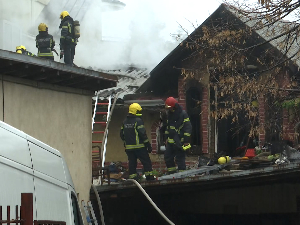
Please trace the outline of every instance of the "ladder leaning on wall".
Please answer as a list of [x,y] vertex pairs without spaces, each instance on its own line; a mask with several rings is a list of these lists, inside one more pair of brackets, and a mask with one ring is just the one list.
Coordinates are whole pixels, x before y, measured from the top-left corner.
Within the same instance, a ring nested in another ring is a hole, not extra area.
[[[108,134],[109,122],[110,124],[112,114],[119,94],[113,94],[108,97],[108,102],[106,103],[99,103],[99,92],[98,92],[95,98],[94,108],[92,122],[92,133],[95,134],[103,134],[102,139],[103,140],[94,140],[93,139],[92,144],[101,144],[101,148],[99,145],[93,145],[92,156],[92,163],[99,163],[99,168],[104,168],[105,159]],[[95,123],[100,125],[105,126],[105,129],[101,131],[94,131],[94,127]],[[102,115],[105,117],[105,121],[97,122],[95,121],[96,115]],[[101,182],[101,180],[99,177],[99,182]],[[103,171],[99,171],[100,174]],[[112,100],[113,98],[113,102],[112,104]],[[99,149],[94,149],[97,148]]]

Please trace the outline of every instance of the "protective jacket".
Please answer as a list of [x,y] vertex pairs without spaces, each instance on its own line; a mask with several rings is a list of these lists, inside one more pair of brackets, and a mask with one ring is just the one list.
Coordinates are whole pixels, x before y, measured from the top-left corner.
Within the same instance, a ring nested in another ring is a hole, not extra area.
[[60,25],[59,28],[61,28],[60,46],[60,50],[63,50],[65,45],[76,45],[75,35],[74,30],[74,25],[73,18],[69,16],[65,16],[63,20],[62,20]]
[[120,134],[121,139],[125,142],[124,143],[126,150],[133,150],[143,148],[150,145],[150,143],[147,137],[146,131],[142,119],[138,116],[132,114],[128,114],[127,118],[124,121],[121,127]]
[[36,46],[38,49],[38,57],[54,57],[52,51],[55,45],[55,42],[52,35],[48,34],[48,32],[46,31],[39,31],[39,33],[36,37]]
[[188,116],[187,114],[177,102],[176,104],[175,111],[173,112],[169,112],[165,131],[165,137],[169,144],[175,144],[180,148],[181,148],[183,143],[190,143],[190,138],[192,130],[192,126]]

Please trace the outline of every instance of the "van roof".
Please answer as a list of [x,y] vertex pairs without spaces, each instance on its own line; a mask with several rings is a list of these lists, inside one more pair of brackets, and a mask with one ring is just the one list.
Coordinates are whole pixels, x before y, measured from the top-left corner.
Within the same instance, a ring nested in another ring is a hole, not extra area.
[[12,126],[2,121],[0,121],[0,127],[19,136],[36,145],[56,155],[62,159],[63,167],[64,167],[65,179],[66,179],[65,182],[72,186],[74,189],[75,187],[67,165],[65,160],[61,153],[57,150],[37,139]]

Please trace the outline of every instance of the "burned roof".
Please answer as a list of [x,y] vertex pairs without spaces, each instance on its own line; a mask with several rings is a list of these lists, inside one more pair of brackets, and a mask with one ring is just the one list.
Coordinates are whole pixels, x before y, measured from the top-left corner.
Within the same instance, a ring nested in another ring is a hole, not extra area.
[[[237,171],[230,171],[223,170],[227,165],[222,166],[218,164],[213,166],[206,166],[177,173],[172,175],[168,175],[160,177],[159,180],[148,182],[142,182],[141,185],[148,191],[153,191],[152,194],[157,193],[161,194],[164,193],[174,193],[184,191],[184,192],[191,191],[210,190],[224,188],[243,187],[284,182],[286,181],[291,182],[298,180],[300,173],[300,160],[296,160],[289,164],[268,166],[254,169],[239,170]],[[133,192],[139,192],[138,188],[133,183],[128,181],[129,182],[123,182],[111,185],[97,185],[96,187],[98,192],[101,196],[101,198],[109,198],[111,194],[117,193],[123,195],[132,195]],[[186,175],[190,173],[190,176]],[[224,173],[219,172],[224,171]]]
[[0,74],[20,78],[56,85],[65,87],[69,87],[81,89],[91,91],[96,91],[107,88],[115,87],[118,80],[117,76],[106,73],[91,70],[78,67],[73,67],[57,62],[53,61],[25,55],[18,54],[10,51],[0,50]]
[[123,99],[125,95],[134,94],[139,87],[149,78],[149,72],[144,68],[140,68],[130,67],[126,69],[112,70],[102,70],[102,73],[103,72],[116,75],[118,78],[118,82],[116,86],[111,88],[106,89],[99,92],[99,98],[103,100],[104,99],[115,93],[119,93],[118,98]]

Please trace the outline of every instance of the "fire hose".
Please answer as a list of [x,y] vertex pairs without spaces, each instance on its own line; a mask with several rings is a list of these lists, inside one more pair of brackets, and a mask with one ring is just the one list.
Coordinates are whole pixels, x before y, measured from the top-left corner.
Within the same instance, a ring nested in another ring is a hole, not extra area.
[[146,192],[142,187],[136,180],[132,179],[128,179],[127,181],[130,181],[134,183],[142,192],[152,205],[163,218],[171,225],[175,225],[172,221],[167,218],[164,214],[157,206]]

